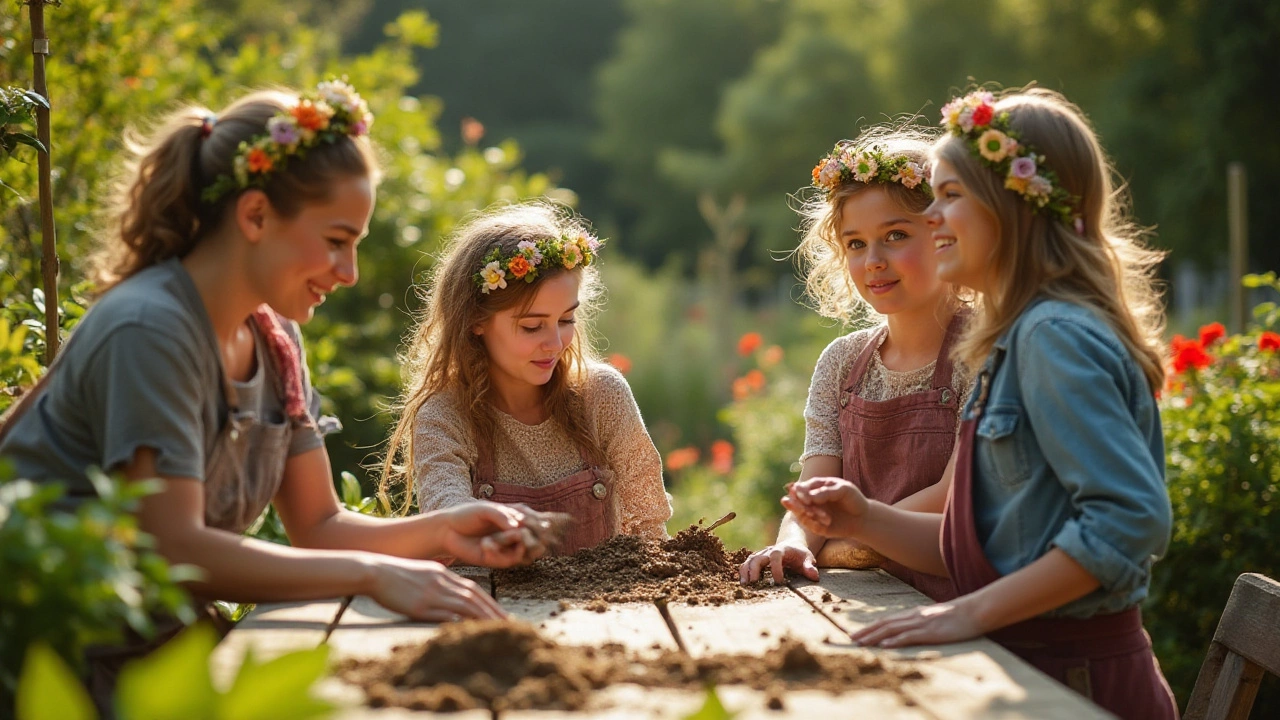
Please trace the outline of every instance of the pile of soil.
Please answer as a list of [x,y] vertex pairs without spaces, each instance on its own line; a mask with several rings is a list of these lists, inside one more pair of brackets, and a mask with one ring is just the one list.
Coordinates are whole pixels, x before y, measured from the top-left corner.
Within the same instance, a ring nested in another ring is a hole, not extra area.
[[739,567],[752,552],[745,548],[729,554],[720,539],[698,523],[680,531],[675,537],[660,542],[629,535],[618,535],[594,547],[581,550],[571,556],[542,558],[528,566],[496,571],[492,574],[495,593],[502,597],[577,600],[593,603],[651,602],[662,599],[697,605],[718,605],[756,596],[757,590],[772,587],[767,581],[745,589],[739,582]]
[[918,671],[883,661],[867,651],[814,655],[799,642],[788,638],[762,656],[718,655],[695,659],[676,650],[655,655],[639,656],[614,643],[600,648],[561,646],[542,637],[527,622],[503,621],[467,621],[444,626],[439,634],[424,644],[396,647],[387,659],[343,661],[336,670],[339,678],[363,688],[372,707],[395,707],[444,712],[483,708],[495,711],[527,709],[582,710],[587,706],[592,691],[620,682],[644,686],[701,690],[708,682],[717,685],[741,684],[766,692],[770,703],[780,704],[786,690],[815,689],[838,693],[864,689],[899,690],[905,682],[923,677]]

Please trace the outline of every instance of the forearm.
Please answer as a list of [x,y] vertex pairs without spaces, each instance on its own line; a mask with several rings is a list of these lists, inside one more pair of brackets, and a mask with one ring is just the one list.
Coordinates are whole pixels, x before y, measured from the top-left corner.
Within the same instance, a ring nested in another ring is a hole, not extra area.
[[1031,564],[957,600],[957,604],[967,605],[983,628],[983,632],[989,632],[1048,612],[1087,595],[1099,587],[1100,583],[1077,562],[1060,549],[1054,548]]
[[940,482],[929,486],[895,503],[894,507],[906,511],[924,513],[940,513],[944,511],[948,489],[946,485]]
[[445,554],[442,529],[447,525],[440,510],[404,518],[383,518],[364,515],[344,509],[334,513],[291,540],[298,547],[332,550],[357,550],[413,559],[435,559]]
[[853,539],[866,545],[888,558],[914,570],[944,577],[948,577],[939,542],[943,515],[936,513],[907,511],[898,507],[872,501]]
[[302,549],[274,544],[202,526],[179,536],[159,539],[158,550],[172,563],[190,564],[201,569],[204,578],[188,585],[197,594],[215,599],[242,602],[261,602],[317,599],[369,593],[374,583],[375,567],[371,557],[359,552]]
[[807,547],[817,557],[827,542],[827,538],[808,532],[794,518],[793,513],[787,511],[781,520],[776,544],[789,544]]

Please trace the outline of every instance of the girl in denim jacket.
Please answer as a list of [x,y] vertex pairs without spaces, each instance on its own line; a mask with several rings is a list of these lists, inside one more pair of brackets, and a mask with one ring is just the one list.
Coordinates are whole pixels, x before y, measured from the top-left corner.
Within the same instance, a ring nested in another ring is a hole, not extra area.
[[[841,475],[869,497],[907,509],[941,512],[948,490],[942,479],[955,445],[960,410],[973,386],[971,373],[951,356],[968,314],[953,285],[938,279],[931,235],[923,213],[934,198],[925,177],[931,137],[916,129],[901,127],[868,129],[854,141],[841,143],[813,169],[815,196],[802,207],[807,229],[797,252],[805,268],[806,291],[820,314],[846,322],[865,321],[867,315],[882,316],[882,321],[836,339],[825,349],[815,369],[805,409],[806,433],[800,478]],[[812,535],[786,516],[774,544],[752,554],[739,569],[742,583],[754,582],[767,570],[780,584],[787,568],[817,580],[817,567],[881,567],[937,601],[955,597],[947,577],[918,572],[888,560],[857,543]]]
[[782,502],[808,531],[829,537],[851,537],[914,569],[949,575],[959,598],[887,617],[853,634],[856,642],[887,647],[954,642],[986,634],[1040,669],[1124,718],[1175,718],[1178,712],[1141,625],[1139,605],[1147,593],[1151,565],[1168,547],[1172,515],[1164,484],[1163,439],[1153,393],[1163,384],[1161,308],[1150,278],[1160,255],[1144,248],[1115,191],[1110,165],[1081,111],[1056,93],[1035,89],[1003,96],[977,91],[944,106],[942,123],[948,132],[935,147],[932,180],[936,200],[926,213],[936,247],[939,277],[980,292],[980,309],[956,352],[979,369],[976,390],[964,410],[950,497],[943,515],[907,511],[867,500],[853,484],[831,477],[796,483]]

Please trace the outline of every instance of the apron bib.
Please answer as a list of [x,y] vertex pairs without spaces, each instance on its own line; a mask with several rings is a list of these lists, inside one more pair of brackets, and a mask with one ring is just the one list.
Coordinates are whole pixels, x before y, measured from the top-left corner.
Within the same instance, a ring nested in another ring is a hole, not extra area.
[[617,534],[617,514],[613,473],[591,462],[586,453],[580,447],[579,454],[586,468],[543,487],[532,488],[496,481],[495,466],[491,439],[478,440],[478,462],[472,478],[472,493],[475,498],[507,504],[522,503],[537,511],[569,513],[575,521],[565,532],[561,543],[551,555],[571,555],[579,550],[592,547]]
[[[1083,619],[1065,618],[1034,618],[991,632],[987,636],[1051,677],[1125,720],[1173,720],[1179,715],[1172,692],[1162,674],[1142,624],[1140,610],[1136,607],[1125,611]],[[993,369],[979,374],[973,418],[962,421],[956,470],[941,530],[943,557],[958,596],[972,593],[1001,578],[983,553],[973,515],[973,450],[977,425],[984,409]]]
[[[883,401],[866,400],[856,395],[873,357],[887,331],[887,327],[880,330],[863,349],[850,369],[841,390],[839,423],[843,457],[843,479],[856,484],[867,497],[888,504],[893,504],[936,483],[941,479],[953,450],[960,393],[953,385],[954,365],[949,353],[969,313],[963,309],[955,314],[948,326],[937,359],[930,389]],[[945,601],[956,597],[949,579],[912,570],[887,559],[880,567],[936,601]]]

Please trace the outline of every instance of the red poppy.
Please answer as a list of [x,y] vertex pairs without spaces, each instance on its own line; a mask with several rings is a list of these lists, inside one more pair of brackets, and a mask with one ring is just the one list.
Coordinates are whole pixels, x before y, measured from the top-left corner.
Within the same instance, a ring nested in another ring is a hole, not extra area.
[[1206,347],[1223,338],[1226,336],[1226,329],[1220,322],[1215,322],[1202,326],[1199,331],[1199,335],[1201,344]]
[[628,357],[619,353],[613,353],[608,358],[608,363],[616,368],[620,372],[625,375],[632,369],[632,363]]
[[1173,352],[1172,364],[1175,373],[1182,373],[1191,368],[1201,369],[1212,363],[1214,358],[1207,353],[1199,340],[1188,339],[1180,335],[1175,335],[1171,343]]
[[757,392],[763,389],[766,380],[764,375],[759,369],[753,369],[743,377],[753,392]]
[[698,462],[700,455],[699,450],[695,447],[686,447],[671,451],[667,456],[666,463],[668,470],[674,471],[678,471],[694,465]]
[[1265,331],[1260,334],[1258,341],[1258,346],[1260,350],[1267,351],[1273,351],[1280,350],[1280,334],[1269,331]]
[[711,466],[714,471],[720,474],[729,474],[733,469],[734,447],[732,443],[726,440],[721,439],[712,443],[710,450],[712,459]]
[[994,110],[990,105],[984,103],[973,110],[972,119],[975,127],[980,127],[988,125],[993,118]]
[[738,353],[742,356],[747,356],[752,354],[762,345],[763,341],[762,336],[756,332],[748,332],[741,336],[738,342]]

